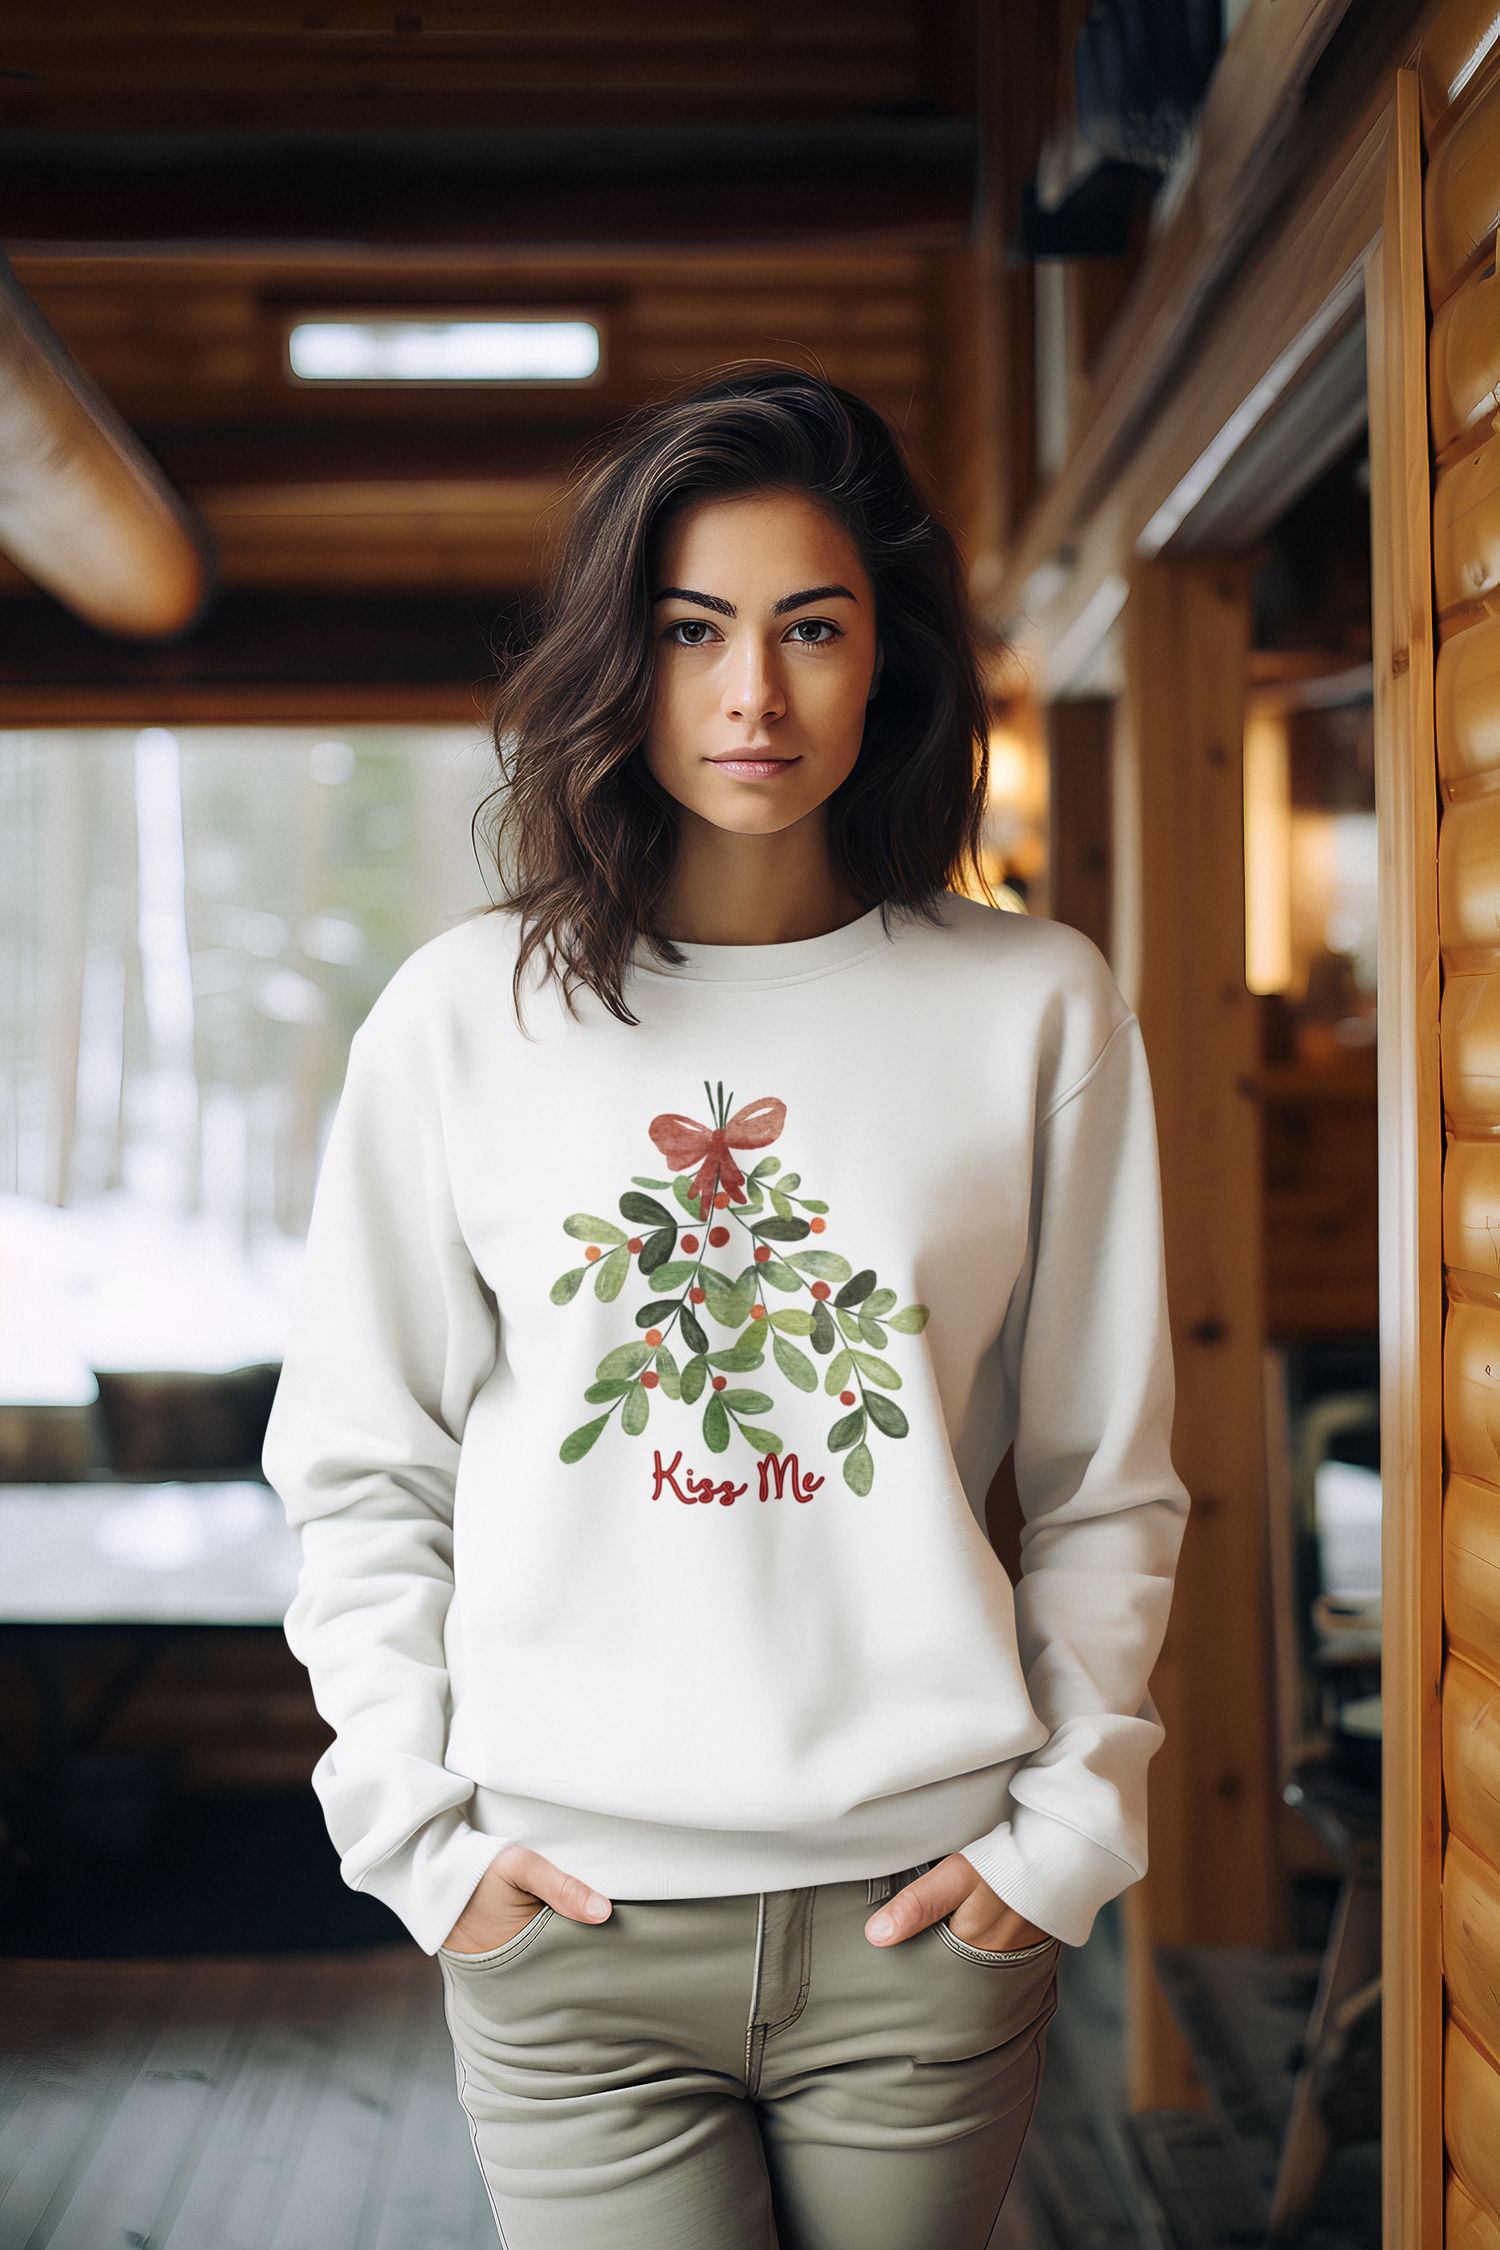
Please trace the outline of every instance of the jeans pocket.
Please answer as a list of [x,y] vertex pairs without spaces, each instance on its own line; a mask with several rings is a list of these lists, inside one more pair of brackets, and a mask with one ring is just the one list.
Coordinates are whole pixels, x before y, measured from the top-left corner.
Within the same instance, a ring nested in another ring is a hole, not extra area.
[[1017,1950],[993,1950],[974,1947],[956,1936],[945,1919],[936,1925],[939,1936],[952,1952],[963,1959],[991,1967],[1012,1967],[1036,1961],[1059,1946],[1059,1941],[1050,1937],[1028,1947]]
[[462,1971],[487,1970],[502,1967],[526,1950],[553,1917],[555,1910],[544,1904],[538,1912],[514,1937],[498,1947],[484,1952],[476,1953],[440,1947],[439,1956],[445,1964]]

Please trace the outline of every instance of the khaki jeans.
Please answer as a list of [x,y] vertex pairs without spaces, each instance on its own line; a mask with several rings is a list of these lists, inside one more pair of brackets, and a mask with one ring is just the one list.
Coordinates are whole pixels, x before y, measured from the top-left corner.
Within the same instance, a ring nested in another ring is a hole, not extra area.
[[985,2250],[1035,2106],[1055,1994],[1056,1942],[1012,1954],[979,1952],[939,1925],[891,1949],[865,1940],[864,1920],[903,1877],[749,1896],[617,1904],[607,1924],[583,1927],[544,1909],[516,1938],[492,1953],[440,1955],[463,2103],[504,2246],[523,2250]]

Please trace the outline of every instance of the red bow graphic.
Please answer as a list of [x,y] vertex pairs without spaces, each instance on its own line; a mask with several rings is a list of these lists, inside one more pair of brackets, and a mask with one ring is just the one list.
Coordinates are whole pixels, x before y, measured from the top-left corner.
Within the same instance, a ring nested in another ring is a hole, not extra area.
[[749,1149],[764,1147],[780,1136],[786,1117],[786,1103],[770,1097],[754,1101],[729,1116],[721,1127],[711,1128],[679,1114],[665,1113],[655,1118],[649,1126],[650,1137],[675,1173],[699,1163],[692,1191],[705,1218],[717,1184],[733,1202],[746,1202],[744,1174],[729,1151],[734,1148]]

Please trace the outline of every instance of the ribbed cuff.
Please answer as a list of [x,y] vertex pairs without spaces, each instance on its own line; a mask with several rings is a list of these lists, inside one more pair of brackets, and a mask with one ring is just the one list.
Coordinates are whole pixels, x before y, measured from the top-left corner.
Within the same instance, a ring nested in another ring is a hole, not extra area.
[[444,1943],[493,1859],[506,1847],[506,1839],[483,1834],[471,1826],[460,1809],[437,1815],[401,1848],[367,1870],[352,1887],[376,1897],[393,1910],[425,1951],[433,1955]]
[[1083,1945],[1099,1908],[1138,1879],[1136,1870],[1117,1854],[1048,1815],[1013,1801],[1013,1816],[988,1835],[963,1848],[963,1855],[992,1890],[1027,1920],[1070,1945]]

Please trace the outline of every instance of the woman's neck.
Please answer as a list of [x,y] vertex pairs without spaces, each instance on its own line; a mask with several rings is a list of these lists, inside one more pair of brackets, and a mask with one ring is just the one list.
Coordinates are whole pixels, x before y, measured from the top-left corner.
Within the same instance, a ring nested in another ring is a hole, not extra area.
[[659,934],[685,944],[753,946],[793,942],[825,935],[859,918],[868,908],[841,884],[831,862],[823,811],[779,833],[756,836],[721,830],[685,808],[680,808],[678,849],[655,919]]

